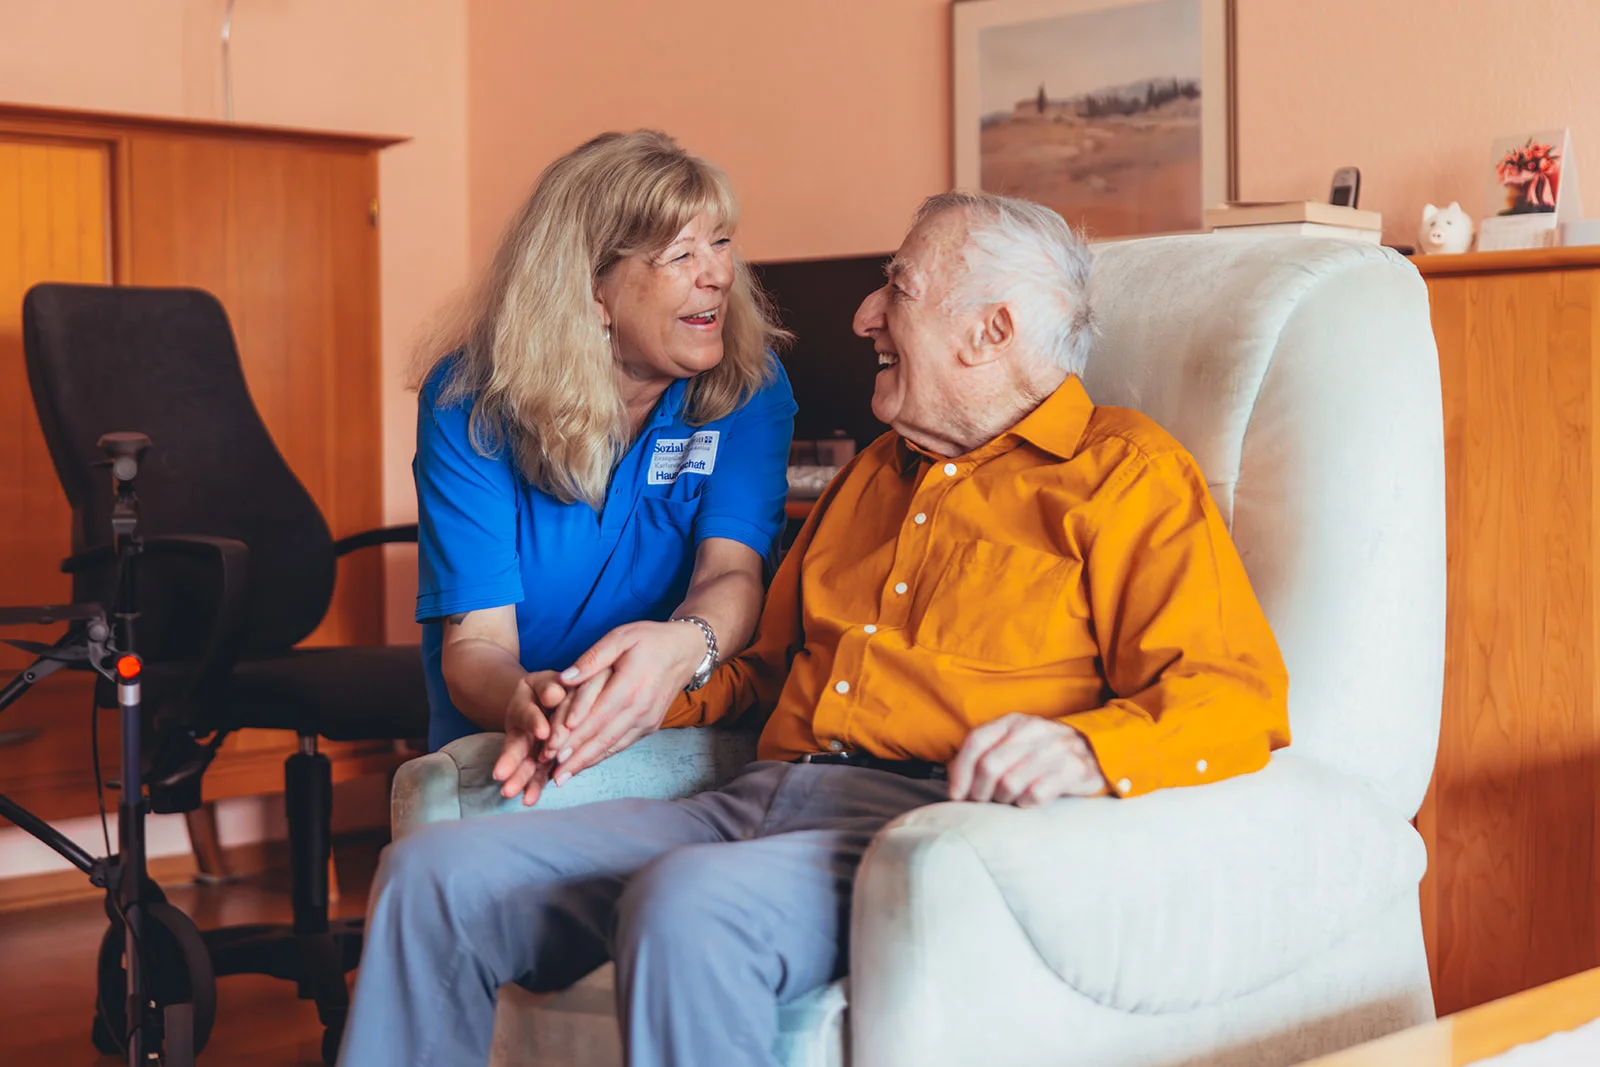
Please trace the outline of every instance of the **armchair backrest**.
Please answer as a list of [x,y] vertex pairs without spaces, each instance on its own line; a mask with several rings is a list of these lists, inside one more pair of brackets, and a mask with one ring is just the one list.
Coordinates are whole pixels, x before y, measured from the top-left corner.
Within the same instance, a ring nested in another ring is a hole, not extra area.
[[1293,749],[1370,782],[1384,799],[1409,817],[1419,807],[1432,771],[1442,699],[1446,586],[1443,426],[1439,371],[1425,285],[1413,265],[1389,250],[1353,242],[1304,238],[1208,235],[1152,239],[1099,246],[1094,284],[1102,330],[1083,380],[1094,402],[1135,408],[1160,422],[1195,456],[1229,525],[1289,668]]

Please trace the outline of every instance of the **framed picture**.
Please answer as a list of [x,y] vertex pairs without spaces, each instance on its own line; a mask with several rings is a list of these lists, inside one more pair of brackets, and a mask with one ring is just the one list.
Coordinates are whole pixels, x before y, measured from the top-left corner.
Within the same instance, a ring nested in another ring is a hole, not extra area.
[[1203,210],[1235,198],[1233,0],[967,0],[953,4],[954,166],[956,187],[1023,197],[1051,207],[1093,239],[1203,230]]
[[1569,152],[1567,129],[1558,129],[1498,138],[1492,148],[1495,164],[1494,190],[1490,199],[1490,212],[1497,216],[1529,214],[1556,214],[1562,181],[1563,164]]
[[1560,224],[1581,220],[1582,216],[1569,129],[1556,128],[1496,137],[1492,143],[1486,211],[1479,228],[1478,250],[1489,251],[1552,246],[1558,242]]

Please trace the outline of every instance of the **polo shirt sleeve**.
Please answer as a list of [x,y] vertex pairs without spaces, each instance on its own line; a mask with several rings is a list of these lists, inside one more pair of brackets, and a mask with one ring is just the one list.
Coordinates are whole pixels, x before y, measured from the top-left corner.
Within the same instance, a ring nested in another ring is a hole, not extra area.
[[710,537],[730,538],[751,548],[771,566],[775,563],[778,538],[784,523],[784,505],[787,494],[787,465],[796,407],[788,377],[774,357],[775,377],[725,421],[714,468],[700,500],[694,526],[695,545]]
[[416,618],[419,622],[452,614],[522,602],[524,597],[516,540],[518,482],[511,464],[503,457],[480,456],[471,443],[469,427],[470,405],[464,403],[441,407],[438,403],[440,373],[435,374],[420,392],[418,414],[417,445],[413,466],[418,502],[418,552],[419,574]]

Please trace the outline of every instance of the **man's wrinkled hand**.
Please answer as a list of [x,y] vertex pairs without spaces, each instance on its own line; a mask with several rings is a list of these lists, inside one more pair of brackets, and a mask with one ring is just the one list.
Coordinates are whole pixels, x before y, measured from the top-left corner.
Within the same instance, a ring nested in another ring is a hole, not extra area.
[[548,775],[548,766],[537,759],[551,732],[549,714],[567,698],[567,690],[560,684],[558,672],[538,671],[527,674],[515,689],[507,703],[505,719],[505,739],[501,753],[493,768],[493,777],[501,783],[502,796],[509,797],[522,793],[525,806],[535,803]]
[[947,767],[950,800],[959,801],[994,802],[1032,808],[1064,796],[1093,796],[1104,790],[1105,782],[1094,753],[1085,738],[1076,729],[1054,720],[1012,713],[978,727],[970,733],[957,756]]
[[550,734],[538,759],[554,774],[556,764],[569,759],[574,755],[573,744],[577,729],[589,715],[597,700],[611,680],[614,672],[609,669],[603,669],[568,692],[565,698],[550,716]]

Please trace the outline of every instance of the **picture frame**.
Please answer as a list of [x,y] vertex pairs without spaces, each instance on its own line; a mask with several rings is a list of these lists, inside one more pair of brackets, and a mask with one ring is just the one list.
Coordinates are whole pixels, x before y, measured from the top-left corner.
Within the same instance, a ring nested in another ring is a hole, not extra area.
[[1233,0],[960,0],[952,5],[953,187],[1025,197],[1050,206],[1091,239],[1114,239],[1177,232],[1204,232],[1203,211],[1237,199]]
[[1491,147],[1484,217],[1479,225],[1479,251],[1496,251],[1557,246],[1560,242],[1560,226],[1582,220],[1582,207],[1570,129],[1563,127],[1521,132],[1494,138]]

